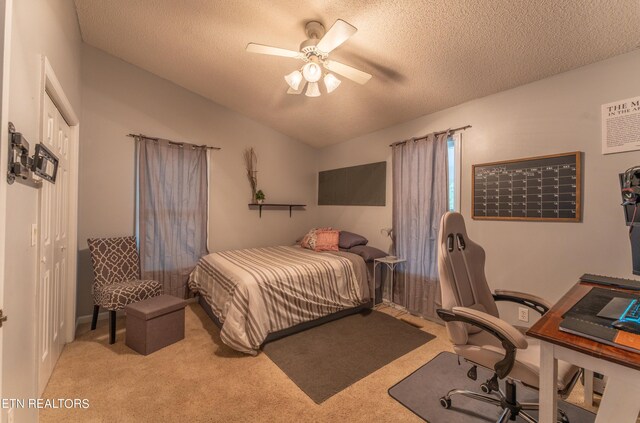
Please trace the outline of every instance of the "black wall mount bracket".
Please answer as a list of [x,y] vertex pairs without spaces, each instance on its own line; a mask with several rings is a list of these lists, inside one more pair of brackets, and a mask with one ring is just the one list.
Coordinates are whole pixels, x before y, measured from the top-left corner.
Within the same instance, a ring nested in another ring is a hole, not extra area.
[[[7,177],[8,184],[12,184],[16,181],[31,187],[40,188],[44,180],[55,183],[58,165],[58,158],[48,149],[42,144],[37,144],[34,156],[30,156],[28,141],[24,138],[22,134],[16,131],[15,127],[12,122],[9,122],[8,162]],[[34,175],[39,177],[43,179],[34,179]]]

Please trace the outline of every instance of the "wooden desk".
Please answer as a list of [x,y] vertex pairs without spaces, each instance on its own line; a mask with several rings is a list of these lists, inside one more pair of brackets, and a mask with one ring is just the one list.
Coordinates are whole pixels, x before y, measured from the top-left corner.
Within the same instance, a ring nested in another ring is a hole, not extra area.
[[[623,422],[636,422],[640,409],[640,354],[628,351],[564,332],[558,330],[564,314],[594,287],[609,288],[605,286],[580,282],[573,287],[543,316],[527,331],[527,335],[541,340],[540,385],[540,423],[556,423],[557,403],[557,360],[562,360],[608,376],[606,388],[597,414],[596,423]],[[639,291],[620,290],[618,291],[639,294]]]

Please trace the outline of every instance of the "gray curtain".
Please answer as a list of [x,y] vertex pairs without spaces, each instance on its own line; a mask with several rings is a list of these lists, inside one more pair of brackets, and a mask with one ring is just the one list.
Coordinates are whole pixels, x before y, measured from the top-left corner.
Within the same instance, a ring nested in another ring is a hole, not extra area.
[[140,251],[142,278],[156,280],[162,284],[165,294],[185,298],[188,291],[186,284],[190,273],[200,258],[207,253],[208,199],[207,149],[186,145],[182,147],[163,141],[140,139],[138,159],[138,232]]
[[[402,269],[404,281],[398,277],[397,288],[394,297],[397,303],[402,304],[411,312],[427,318],[436,319],[436,303],[440,301],[439,297],[437,262],[438,236],[440,218],[448,210],[447,193],[447,144],[448,134],[437,135],[432,134],[423,139],[412,139],[402,144],[394,144],[392,152],[393,176],[393,226],[396,256],[407,260]],[[404,290],[405,285],[407,290],[405,297]]]

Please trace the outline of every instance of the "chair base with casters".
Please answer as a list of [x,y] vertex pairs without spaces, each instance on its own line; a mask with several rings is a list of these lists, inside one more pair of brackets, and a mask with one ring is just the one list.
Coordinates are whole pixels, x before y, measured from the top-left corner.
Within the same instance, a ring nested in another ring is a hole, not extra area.
[[[503,409],[496,423],[505,423],[510,420],[514,421],[518,415],[527,423],[537,423],[536,419],[526,411],[539,410],[539,404],[526,402],[520,403],[517,399],[517,388],[514,380],[506,376],[511,370],[515,356],[515,347],[507,345],[505,358],[494,366],[495,373],[491,378],[480,385],[482,393],[464,389],[451,389],[447,394],[440,398],[440,405],[447,410],[452,407],[452,396],[462,396],[494,405]],[[501,338],[491,327],[481,325],[474,321],[444,310],[437,310],[438,315],[446,322],[451,322],[455,321],[470,324],[481,328]],[[558,392],[561,398],[566,398],[580,377],[581,372],[577,372],[566,387]],[[466,360],[472,364],[472,368],[468,371],[467,376],[473,380],[477,379],[477,364]],[[569,418],[563,410],[558,409],[558,423],[570,423]],[[500,388],[498,380],[505,378],[505,391]],[[500,339],[503,344],[509,344],[508,340]],[[502,378],[498,374],[503,374]]]
[[[499,423],[503,423],[509,420],[515,420],[515,416],[520,416],[526,423],[537,423],[537,420],[526,411],[539,410],[539,404],[526,402],[521,403],[517,401],[516,388],[515,382],[509,378],[505,382],[505,393],[498,385],[496,374],[493,378],[480,385],[482,393],[468,390],[456,389],[452,389],[444,396],[440,398],[440,403],[443,408],[448,409],[452,406],[452,397],[459,395],[477,400],[494,405],[501,408],[502,412],[497,421]],[[558,409],[558,422],[563,423],[571,423],[564,410]],[[493,382],[496,386],[488,387]],[[576,377],[573,383],[579,379]],[[560,394],[564,399],[565,395]],[[568,392],[572,391],[569,388]]]

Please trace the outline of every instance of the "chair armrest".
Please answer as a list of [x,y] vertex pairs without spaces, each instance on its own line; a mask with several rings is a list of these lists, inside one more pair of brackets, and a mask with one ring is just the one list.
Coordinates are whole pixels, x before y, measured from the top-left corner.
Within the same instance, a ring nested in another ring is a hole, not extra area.
[[502,379],[508,375],[512,369],[515,362],[516,349],[526,349],[528,345],[527,341],[523,334],[511,325],[506,322],[487,313],[473,309],[464,307],[453,307],[452,310],[437,309],[437,314],[444,322],[459,322],[466,323],[479,328],[489,333],[498,339],[505,350],[505,357],[494,365],[494,369],[499,378]]
[[528,347],[528,343],[522,332],[503,320],[484,312],[466,307],[453,307],[452,312],[458,316],[464,317],[478,323],[499,334],[498,338],[506,340],[517,349],[525,349]]
[[507,290],[496,289],[493,295],[494,301],[508,301],[521,304],[531,308],[537,311],[543,316],[552,306],[552,304],[540,297],[531,294]]

